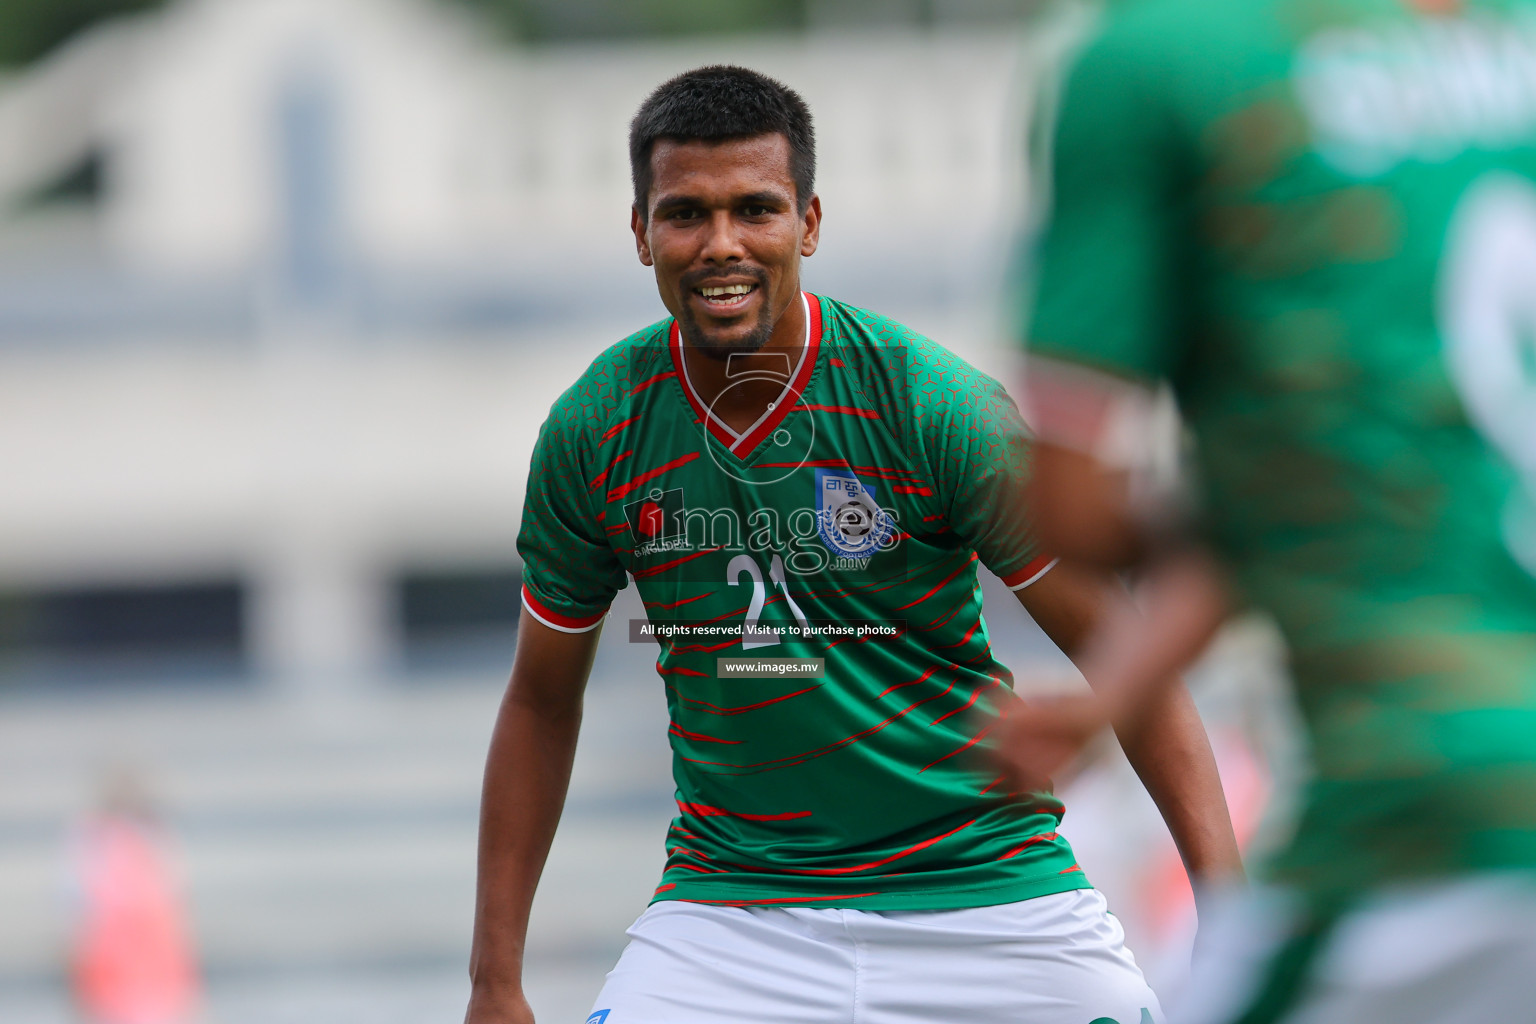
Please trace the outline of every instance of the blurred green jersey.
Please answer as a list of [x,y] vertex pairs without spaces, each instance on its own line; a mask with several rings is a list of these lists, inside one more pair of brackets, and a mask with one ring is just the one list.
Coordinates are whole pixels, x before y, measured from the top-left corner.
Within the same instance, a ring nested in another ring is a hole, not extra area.
[[1054,215],[1041,250],[1030,339],[1032,351],[1136,380],[1168,379],[1197,438],[1208,528],[1253,602],[1274,612],[1288,638],[1317,768],[1297,837],[1274,873],[1326,896],[1388,879],[1536,865],[1536,287],[1536,3],[1369,0],[1130,0],[1112,5],[1101,32],[1077,62],[1062,98],[1054,158]]

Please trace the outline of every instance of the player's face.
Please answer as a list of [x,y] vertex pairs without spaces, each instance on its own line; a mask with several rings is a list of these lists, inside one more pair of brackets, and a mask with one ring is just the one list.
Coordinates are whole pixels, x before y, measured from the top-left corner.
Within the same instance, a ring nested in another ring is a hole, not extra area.
[[799,260],[816,250],[820,216],[819,199],[813,198],[804,211],[799,210],[790,165],[790,145],[785,135],[773,134],[722,142],[657,140],[651,154],[653,176],[645,219],[635,210],[631,221],[641,262],[654,267],[662,301],[679,322],[688,343],[723,359],[730,352],[755,351],[767,343],[782,315],[799,296]]

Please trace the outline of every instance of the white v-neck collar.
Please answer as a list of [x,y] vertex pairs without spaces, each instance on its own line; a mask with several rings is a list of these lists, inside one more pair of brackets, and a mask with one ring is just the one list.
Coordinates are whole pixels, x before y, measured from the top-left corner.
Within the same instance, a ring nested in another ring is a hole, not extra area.
[[[691,405],[704,421],[707,427],[733,454],[744,455],[751,451],[766,433],[784,417],[805,386],[814,365],[814,353],[819,347],[820,315],[814,315],[810,293],[801,292],[805,321],[805,333],[798,361],[776,400],[770,403],[761,416],[745,430],[738,432],[730,427],[705,404],[692,384],[683,350],[679,324],[674,320],[671,339],[680,382]],[[814,312],[819,314],[819,301]]]

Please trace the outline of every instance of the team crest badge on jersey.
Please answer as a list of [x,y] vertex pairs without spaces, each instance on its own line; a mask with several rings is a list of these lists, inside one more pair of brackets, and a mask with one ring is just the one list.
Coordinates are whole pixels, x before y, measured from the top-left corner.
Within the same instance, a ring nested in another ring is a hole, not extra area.
[[682,548],[686,543],[684,491],[681,487],[667,490],[653,490],[645,497],[624,505],[623,510],[636,544],[635,554],[640,556]]
[[893,516],[879,506],[872,488],[866,487],[851,471],[819,469],[816,474],[819,534],[829,550],[841,560],[851,560],[839,568],[866,567],[869,558],[886,544],[894,530]]

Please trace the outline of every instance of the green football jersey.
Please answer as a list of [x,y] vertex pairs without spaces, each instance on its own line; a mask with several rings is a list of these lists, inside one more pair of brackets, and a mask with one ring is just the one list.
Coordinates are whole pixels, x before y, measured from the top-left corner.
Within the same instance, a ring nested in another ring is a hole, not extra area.
[[[632,640],[658,634],[679,812],[667,836],[668,862],[655,898],[731,905],[803,904],[889,910],[981,907],[1088,886],[1058,828],[1063,806],[1048,793],[1011,794],[979,748],[1012,694],[1012,677],[991,653],[977,578],[978,560],[1018,589],[1049,569],[1014,510],[1027,470],[1027,440],[1016,409],[999,386],[938,345],[885,318],[807,294],[808,334],[781,397],[750,430],[738,435],[705,406],[689,383],[676,324],[665,320],[611,347],[554,405],[534,452],[519,546],[525,565],[524,606],[545,624],[570,631],[595,627],[628,577],[636,583],[649,620],[628,624]],[[750,677],[731,670],[749,658],[763,671]],[[821,675],[798,674],[820,658]]]
[[1196,437],[1207,528],[1253,602],[1274,612],[1287,638],[1316,768],[1295,842],[1274,867],[1278,875],[1319,893],[1341,894],[1365,884],[1465,870],[1536,867],[1536,439],[1536,4],[1521,2],[1406,3],[1389,0],[1138,0],[1115,5],[1068,78],[1056,127],[1053,219],[1040,251],[1029,345],[1037,353],[1142,381],[1169,380]]

